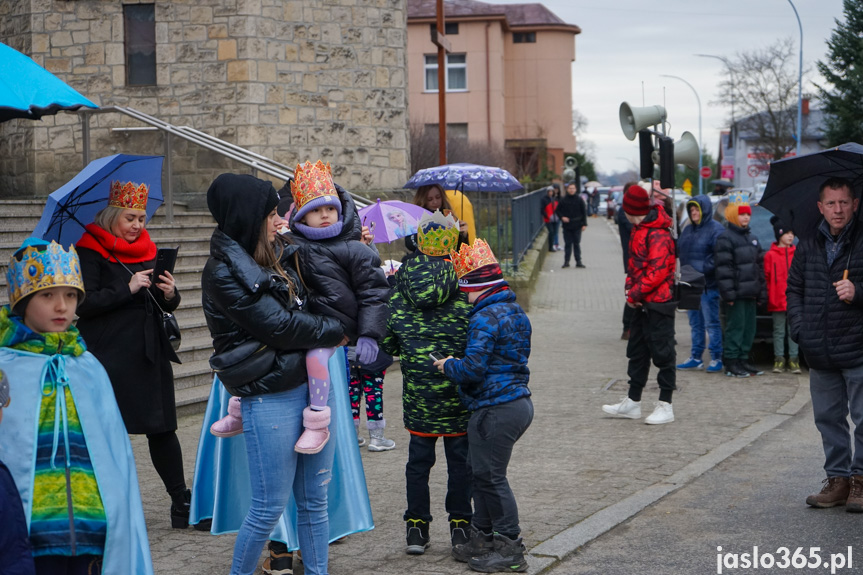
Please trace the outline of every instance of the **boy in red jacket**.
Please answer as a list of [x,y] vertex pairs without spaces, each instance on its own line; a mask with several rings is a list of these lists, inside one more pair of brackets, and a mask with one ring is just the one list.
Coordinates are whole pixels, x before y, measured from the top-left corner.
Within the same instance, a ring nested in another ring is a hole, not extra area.
[[629,247],[630,255],[626,283],[626,305],[635,310],[630,326],[630,336],[627,347],[629,386],[628,396],[617,404],[603,406],[603,412],[619,417],[637,419],[641,418],[641,395],[648,378],[651,360],[659,370],[657,378],[660,389],[659,400],[653,413],[645,419],[646,424],[661,424],[673,422],[672,393],[676,389],[675,314],[676,305],[673,300],[673,277],[675,269],[675,248],[670,229],[672,221],[661,205],[651,205],[647,191],[634,184],[626,192],[623,199],[623,209],[627,218],[633,225]]
[[781,373],[785,368],[785,339],[788,332],[788,351],[789,355],[788,368],[791,372],[797,374],[801,373],[798,355],[798,344],[791,339],[787,321],[787,306],[786,293],[788,274],[795,251],[794,240],[794,233],[775,216],[771,219],[776,239],[764,257],[764,268],[767,287],[768,301],[768,310],[773,315],[774,373]]

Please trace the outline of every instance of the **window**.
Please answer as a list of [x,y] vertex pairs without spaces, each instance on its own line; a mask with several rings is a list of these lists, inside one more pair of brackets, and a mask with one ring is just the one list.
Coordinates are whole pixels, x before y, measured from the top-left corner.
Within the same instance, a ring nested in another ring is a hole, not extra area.
[[[467,75],[466,54],[447,54],[446,57],[446,92],[467,91]],[[438,70],[437,55],[425,55],[425,91],[430,92],[438,92]]]
[[[448,36],[451,35],[459,35],[459,22],[444,22],[444,34]],[[434,23],[430,25],[430,31],[435,32],[438,26]]]
[[[468,123],[447,123],[447,139],[452,140],[457,139],[464,140],[468,139]],[[437,138],[439,131],[439,126],[438,122],[433,124],[425,124],[424,128],[426,137]]]
[[155,15],[155,4],[124,5],[125,64],[126,68],[126,85],[156,85]]
[[517,32],[513,34],[513,43],[536,43],[536,32]]

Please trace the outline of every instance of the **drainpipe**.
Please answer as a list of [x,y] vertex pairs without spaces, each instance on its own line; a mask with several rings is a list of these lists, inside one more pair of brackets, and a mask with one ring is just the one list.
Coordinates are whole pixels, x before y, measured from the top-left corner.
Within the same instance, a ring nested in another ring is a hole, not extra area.
[[492,22],[487,22],[485,29],[485,47],[486,69],[486,100],[487,122],[487,142],[490,146],[492,142],[491,131],[490,92],[490,69],[489,40],[489,29]]

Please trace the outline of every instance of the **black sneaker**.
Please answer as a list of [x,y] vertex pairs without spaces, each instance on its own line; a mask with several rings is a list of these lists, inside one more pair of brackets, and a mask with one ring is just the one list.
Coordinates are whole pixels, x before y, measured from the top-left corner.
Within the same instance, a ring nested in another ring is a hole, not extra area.
[[759,369],[747,361],[739,361],[739,367],[748,372],[752,375],[763,375],[764,371]]
[[471,525],[467,542],[462,544],[453,545],[452,549],[452,553],[453,558],[460,562],[467,563],[471,557],[480,556],[492,550],[494,546],[492,533],[487,534],[480,531]]
[[561,266],[563,268],[569,268],[570,266],[570,264],[568,263],[566,263]]
[[578,268],[585,268],[587,267],[583,264],[579,262],[580,263],[577,263],[575,267]]
[[728,360],[726,363],[726,375],[734,377],[743,378],[750,377],[750,372],[742,368],[740,364],[739,360]]
[[500,572],[523,572],[528,570],[528,564],[524,556],[525,549],[521,536],[511,540],[505,536],[495,533],[494,538],[494,549],[480,556],[471,557],[468,562],[470,569],[474,571],[489,573]]
[[449,524],[452,548],[453,546],[467,544],[470,540],[470,521],[463,519],[450,519]]
[[269,541],[269,556],[263,561],[262,570],[265,575],[293,575],[293,554],[287,548],[286,544],[276,541]]
[[418,519],[408,519],[406,522],[406,536],[407,542],[406,553],[412,555],[419,555],[423,554],[430,544],[429,529],[429,522]]

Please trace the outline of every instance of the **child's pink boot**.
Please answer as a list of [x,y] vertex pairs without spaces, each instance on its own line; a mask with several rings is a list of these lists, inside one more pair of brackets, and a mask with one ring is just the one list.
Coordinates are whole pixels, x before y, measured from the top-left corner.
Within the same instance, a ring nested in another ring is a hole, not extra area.
[[228,414],[210,426],[210,434],[219,437],[232,437],[243,433],[243,426],[240,397],[231,397],[228,404]]
[[309,407],[305,408],[303,412],[303,417],[304,431],[295,445],[295,451],[299,453],[308,454],[314,454],[320,452],[329,440],[330,434],[327,427],[330,423],[330,409],[327,405],[323,410],[317,411],[313,410]]

